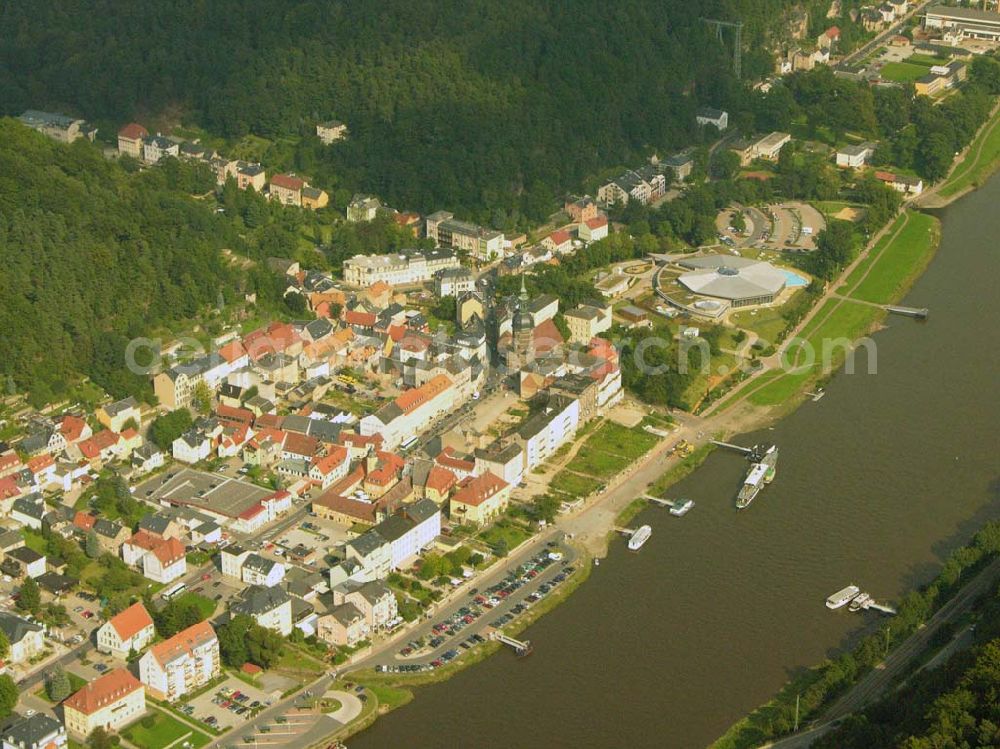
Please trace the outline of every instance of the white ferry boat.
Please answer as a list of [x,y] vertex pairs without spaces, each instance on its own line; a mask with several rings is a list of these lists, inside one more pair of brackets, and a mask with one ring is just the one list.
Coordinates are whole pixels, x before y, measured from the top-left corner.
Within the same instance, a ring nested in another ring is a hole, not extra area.
[[776,465],[778,457],[778,449],[776,445],[771,445],[759,459],[753,462],[738,495],[736,505],[738,509],[744,509],[753,501],[764,486],[772,482],[776,474]]
[[638,551],[651,535],[652,530],[649,525],[643,525],[634,531],[629,538],[628,543],[629,550],[634,551]]
[[675,501],[669,511],[673,516],[681,517],[691,510],[695,504],[693,500],[687,499]]
[[830,610],[838,609],[847,604],[857,596],[861,592],[859,587],[854,585],[850,585],[826,598],[826,605]]

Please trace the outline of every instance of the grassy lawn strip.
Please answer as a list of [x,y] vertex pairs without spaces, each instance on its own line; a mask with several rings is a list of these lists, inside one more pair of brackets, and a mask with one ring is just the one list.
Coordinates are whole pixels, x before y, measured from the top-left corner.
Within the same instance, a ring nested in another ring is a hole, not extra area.
[[559,491],[577,497],[582,497],[588,495],[597,488],[598,484],[594,479],[581,476],[566,469],[564,469],[553,478],[549,485],[550,490]]
[[216,602],[208,597],[192,592],[188,592],[179,597],[180,603],[192,603],[197,606],[200,615],[203,620],[210,618],[216,610]]
[[[165,713],[153,707],[147,717],[131,725],[122,732],[125,739],[140,749],[162,749],[186,736],[186,740],[196,749],[209,743],[209,737]],[[148,727],[143,725],[151,715],[153,718],[152,725]]]
[[[971,186],[976,186],[994,170],[994,166],[1000,156],[1000,111],[987,124],[970,146],[968,153],[960,165],[956,168],[948,182],[940,189],[939,194],[943,197],[950,197],[962,191]],[[975,154],[979,151],[982,146],[982,152],[975,159]]]
[[937,245],[939,223],[935,217],[921,213],[915,213],[893,242],[889,243],[875,261],[875,265],[871,273],[849,292],[851,297],[877,303],[888,303],[900,297],[912,281],[921,274],[933,255],[933,250]]

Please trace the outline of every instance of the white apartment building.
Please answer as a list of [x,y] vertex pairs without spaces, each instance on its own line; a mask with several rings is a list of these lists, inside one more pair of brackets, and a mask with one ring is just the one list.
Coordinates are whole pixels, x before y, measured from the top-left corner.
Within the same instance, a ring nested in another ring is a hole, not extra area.
[[153,698],[172,702],[212,680],[220,673],[219,643],[214,630],[208,622],[201,622],[184,630],[165,641],[152,646],[139,660],[140,680]]
[[543,412],[536,415],[523,424],[517,433],[517,438],[524,448],[526,470],[532,470],[543,462],[563,444],[574,436],[579,426],[579,400],[558,396],[551,399]]
[[375,255],[357,255],[345,261],[343,265],[345,282],[358,287],[369,287],[381,281],[393,286],[418,284],[432,280],[435,274],[442,270],[460,267],[458,255],[446,249],[424,250],[406,250],[398,254]]

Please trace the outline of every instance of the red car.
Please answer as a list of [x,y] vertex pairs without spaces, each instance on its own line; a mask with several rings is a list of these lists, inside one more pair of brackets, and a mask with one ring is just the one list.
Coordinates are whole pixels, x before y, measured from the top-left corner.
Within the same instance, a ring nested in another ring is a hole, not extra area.
[[203,580],[209,580],[211,577],[211,573],[206,573],[201,576],[202,581]]

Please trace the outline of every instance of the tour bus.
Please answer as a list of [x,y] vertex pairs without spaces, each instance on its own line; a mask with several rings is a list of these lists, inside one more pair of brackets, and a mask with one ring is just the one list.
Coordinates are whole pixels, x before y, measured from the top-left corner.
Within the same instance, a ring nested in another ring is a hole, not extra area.
[[161,596],[165,601],[169,601],[184,592],[187,586],[183,583],[180,583],[162,592]]
[[406,451],[415,446],[418,440],[417,436],[410,436],[401,444],[400,449],[402,451]]

